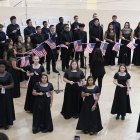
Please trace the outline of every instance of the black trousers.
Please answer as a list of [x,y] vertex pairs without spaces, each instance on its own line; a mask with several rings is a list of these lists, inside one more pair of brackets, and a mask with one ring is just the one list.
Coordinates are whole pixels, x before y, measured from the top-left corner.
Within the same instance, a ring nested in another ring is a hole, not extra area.
[[62,66],[62,70],[68,69],[69,68],[70,56],[71,55],[70,50],[65,48],[61,48],[61,52]]
[[78,63],[79,59],[80,56],[80,67],[84,67],[84,51],[82,52],[77,52],[76,51],[75,58],[77,61]]
[[53,71],[56,70],[56,60],[57,54],[57,50],[55,49],[56,50],[52,50],[49,52],[48,53],[46,57],[46,61],[47,63],[46,67],[47,71],[50,71],[51,61],[52,63],[52,69]]
[[95,83],[98,78],[98,86],[100,90],[101,93],[102,85],[102,81],[104,76],[98,76],[92,75],[94,79]]

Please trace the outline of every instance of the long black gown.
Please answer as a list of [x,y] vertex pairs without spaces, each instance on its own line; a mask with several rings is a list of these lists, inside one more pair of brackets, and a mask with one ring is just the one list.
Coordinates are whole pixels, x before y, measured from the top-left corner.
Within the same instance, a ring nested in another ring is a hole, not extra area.
[[137,132],[140,132],[140,115],[139,117],[137,129]]
[[34,75],[30,77],[30,78],[27,90],[26,98],[24,107],[25,111],[29,111],[32,112],[33,111],[34,97],[32,94],[33,88],[35,84],[35,83],[40,81],[40,77],[43,71],[44,72],[45,71],[43,66],[41,64],[40,67],[38,69],[34,69],[33,66],[34,65],[31,65],[28,70],[30,73],[34,73]]
[[[131,113],[131,109],[129,95],[127,95],[127,87],[124,87],[122,88],[118,86],[116,86],[116,88],[113,102],[111,112],[111,114],[117,114],[123,116],[127,115],[125,114],[127,113]],[[120,76],[119,73],[117,73],[114,75],[114,79],[117,79],[118,83],[123,85],[126,86],[126,83],[129,78],[130,80],[130,76],[129,73],[125,73],[127,74],[124,76]]]
[[101,120],[100,111],[98,103],[97,102],[96,109],[93,111],[91,111],[91,109],[95,102],[93,95],[93,94],[97,95],[95,94],[100,93],[100,88],[99,90],[98,86],[96,86],[92,89],[89,89],[86,87],[83,88],[83,91],[84,93],[88,93],[92,94],[90,96],[86,96],[84,100],[83,104],[79,118],[77,126],[77,128],[75,129],[89,132],[98,132],[102,130],[103,129]]
[[20,92],[20,71],[13,68],[11,63],[13,62],[11,61],[17,61],[16,58],[12,57],[9,59],[10,66],[8,68],[8,73],[9,71],[12,75],[14,82],[14,88],[12,89],[13,95],[12,93],[13,97],[14,98],[19,98],[21,93]]
[[72,72],[71,70],[67,70],[64,75],[64,79],[65,78],[71,81],[76,82],[72,85],[68,83],[66,83],[66,85],[64,95],[64,99],[61,113],[64,117],[66,119],[70,119],[71,117],[76,118],[79,116],[82,104],[81,89],[82,89],[78,84],[77,82],[79,82],[84,78],[84,74],[83,71],[80,70],[76,72]]
[[[106,41],[109,43],[104,57],[104,62],[105,66],[111,65],[115,65],[115,60],[116,52],[112,50],[113,47],[115,43],[113,42],[112,42]],[[107,36],[107,39],[112,39],[110,40],[114,41],[115,37],[115,32],[106,32]]]
[[[132,63],[137,66],[140,66],[140,39],[135,40],[135,43],[138,44],[134,50],[133,54]],[[134,36],[138,38],[140,38],[140,30],[138,31],[135,30],[134,32]]]
[[47,87],[43,87],[38,83],[36,83],[34,87],[34,91],[35,89],[37,92],[41,92],[45,93],[42,95],[35,96],[35,99],[33,113],[33,132],[40,131],[49,132],[53,131],[53,124],[51,114],[50,105],[51,101],[51,97],[46,95],[47,91],[48,93],[52,91],[53,91],[53,85],[50,83],[49,82]]
[[[1,88],[0,90],[0,127],[5,127],[9,125],[13,125],[13,121],[15,120],[15,114],[13,100],[12,93],[11,89],[5,89],[5,94],[2,94],[1,92]],[[1,85],[5,86],[10,84],[13,83],[13,79],[11,74],[7,72],[4,77],[0,77],[0,85]]]
[[122,63],[126,65],[130,65],[131,61],[131,49],[127,47],[127,44],[131,41],[131,37],[132,29],[126,30],[127,29],[122,29],[122,36],[127,40],[121,40],[121,44],[122,44],[120,47],[119,56],[118,60],[118,64],[122,64]]

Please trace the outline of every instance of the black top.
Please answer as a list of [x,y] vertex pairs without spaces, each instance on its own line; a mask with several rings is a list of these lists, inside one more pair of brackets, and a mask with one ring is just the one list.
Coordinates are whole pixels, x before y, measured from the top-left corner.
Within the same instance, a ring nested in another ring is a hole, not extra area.
[[60,34],[63,30],[63,26],[64,24],[60,22],[60,24],[59,22],[56,26],[56,32],[59,36]]
[[13,83],[13,79],[11,74],[8,72],[7,71],[4,77],[0,77],[0,85],[4,86],[11,85],[9,84]]
[[85,76],[84,75],[83,71],[80,70],[76,72],[72,72],[71,70],[67,70],[64,74],[64,78],[65,78],[71,81],[75,82],[79,82],[83,79],[84,79]]
[[81,23],[75,22],[71,24],[71,30],[72,32],[77,30],[78,28],[79,30],[79,24]]
[[99,25],[100,26],[96,26],[93,24],[91,28],[89,30],[89,42],[92,43],[96,43],[96,38],[101,39],[99,40],[103,41],[103,28]]
[[35,34],[36,32],[35,28],[33,26],[31,27],[27,26],[24,30],[24,37],[28,35],[31,36],[31,34]]
[[96,86],[92,89],[88,89],[85,85],[82,90],[84,93],[95,94],[100,93],[100,90],[98,86]]
[[94,20],[91,20],[89,23],[89,30],[92,26],[96,25],[94,23]]
[[33,35],[31,41],[33,45],[34,48],[38,46],[37,45],[41,44],[42,43],[46,40],[46,38],[44,34],[37,34],[37,33]]
[[[7,27],[6,33],[8,37],[12,39],[14,42],[16,40],[18,36],[21,36],[20,28],[18,24],[9,24]],[[17,30],[16,33],[12,33],[12,31],[15,31],[13,30]]]
[[43,27],[42,30],[42,34],[47,35],[49,32],[49,28]]
[[123,85],[126,86],[127,79],[128,81],[131,77],[129,73],[125,73],[127,74],[124,76],[120,76],[118,72],[116,73],[115,73],[114,78],[115,80],[116,78],[118,83]]
[[119,40],[120,36],[121,26],[119,22],[115,22],[113,20],[111,23],[113,26],[113,28],[116,33],[116,39]]
[[126,29],[124,28],[120,31],[122,31],[122,36],[126,39],[130,40],[131,38],[131,34],[133,30],[130,28],[131,29]]
[[95,60],[91,61],[91,63],[90,68],[93,76],[98,76],[96,77],[100,76],[103,76],[105,73],[104,62],[98,61],[93,61]]
[[138,38],[140,38],[140,30],[135,29],[134,32],[134,36]]
[[6,34],[2,31],[0,31],[0,44],[4,44],[6,41]]

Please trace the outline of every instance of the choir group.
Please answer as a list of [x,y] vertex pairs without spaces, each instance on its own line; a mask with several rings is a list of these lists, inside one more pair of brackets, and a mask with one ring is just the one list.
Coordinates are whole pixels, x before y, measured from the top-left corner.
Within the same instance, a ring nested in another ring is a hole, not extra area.
[[[123,29],[117,20],[117,15],[112,15],[112,22],[110,22],[107,29],[104,34],[102,25],[97,17],[97,13],[93,13],[93,19],[89,23],[89,43],[87,43],[87,32],[84,30],[85,24],[78,22],[78,15],[74,16],[74,22],[72,23],[70,29],[69,24],[64,24],[64,19],[60,16],[58,25],[50,25],[48,29],[48,21],[43,21],[43,29],[41,26],[33,27],[31,18],[26,21],[27,26],[24,30],[24,42],[21,35],[20,28],[16,21],[16,16],[11,16],[10,18],[11,24],[7,26],[6,34],[3,30],[3,25],[0,23],[0,128],[8,129],[15,119],[15,113],[13,99],[20,97],[20,82],[25,80],[28,81],[26,98],[24,107],[25,111],[33,114],[32,131],[35,134],[39,132],[45,133],[53,131],[53,122],[51,114],[51,109],[53,102],[53,93],[54,89],[53,84],[48,81],[48,76],[51,72],[51,64],[53,73],[59,73],[56,67],[56,64],[59,58],[59,53],[61,52],[60,58],[62,63],[62,70],[64,73],[63,79],[65,83],[64,98],[61,113],[65,120],[72,118],[78,119],[76,130],[81,130],[83,133],[92,135],[97,133],[103,129],[98,101],[101,95],[103,77],[106,74],[104,66],[115,65],[115,58],[118,58],[119,67],[118,72],[115,73],[113,82],[116,86],[113,103],[112,102],[111,114],[116,114],[116,121],[121,117],[121,120],[125,120],[126,113],[131,113],[131,110],[129,94],[131,89],[130,82],[131,77],[126,67],[132,63],[137,66],[140,66],[140,22],[134,31],[131,28],[129,22],[125,22]],[[86,69],[87,67],[84,60],[84,53],[86,49],[89,54],[89,67],[91,75],[87,79],[85,84],[85,75],[82,69]],[[139,119],[137,132],[140,132],[140,117]],[[133,51],[133,57],[131,62],[131,54]],[[114,48],[117,43],[119,44],[115,50]],[[98,79],[98,85],[94,84]],[[46,68],[44,68],[44,64],[46,61]],[[135,44],[133,41],[135,38]],[[80,68],[79,65],[79,60],[80,62]]]

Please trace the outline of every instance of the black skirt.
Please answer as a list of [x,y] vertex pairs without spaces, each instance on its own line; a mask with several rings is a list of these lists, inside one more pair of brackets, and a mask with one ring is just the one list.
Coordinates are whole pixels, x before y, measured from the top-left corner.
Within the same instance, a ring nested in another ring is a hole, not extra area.
[[50,108],[50,98],[49,98],[45,95],[47,94],[40,96],[35,96],[34,106],[33,113],[33,131],[42,131],[49,132],[53,131],[53,126],[51,113]]
[[64,98],[61,114],[65,117],[63,118],[68,119],[72,117],[77,118],[79,116],[82,104],[83,98],[82,100],[81,93],[82,88],[77,85],[79,84],[75,83],[73,85],[67,84],[66,85],[65,91],[64,94]]
[[79,130],[91,132],[96,132],[94,133],[101,131],[103,129],[101,119],[99,106],[97,103],[96,108],[94,111],[91,111],[91,109],[93,105],[95,102],[95,101],[92,95],[91,95],[87,97],[85,97],[81,111],[78,122],[76,129]]
[[131,109],[129,95],[127,95],[127,88],[122,88],[118,86],[117,85],[115,92],[113,103],[112,105],[111,114],[116,114],[124,116],[127,114],[125,113],[131,113]]

